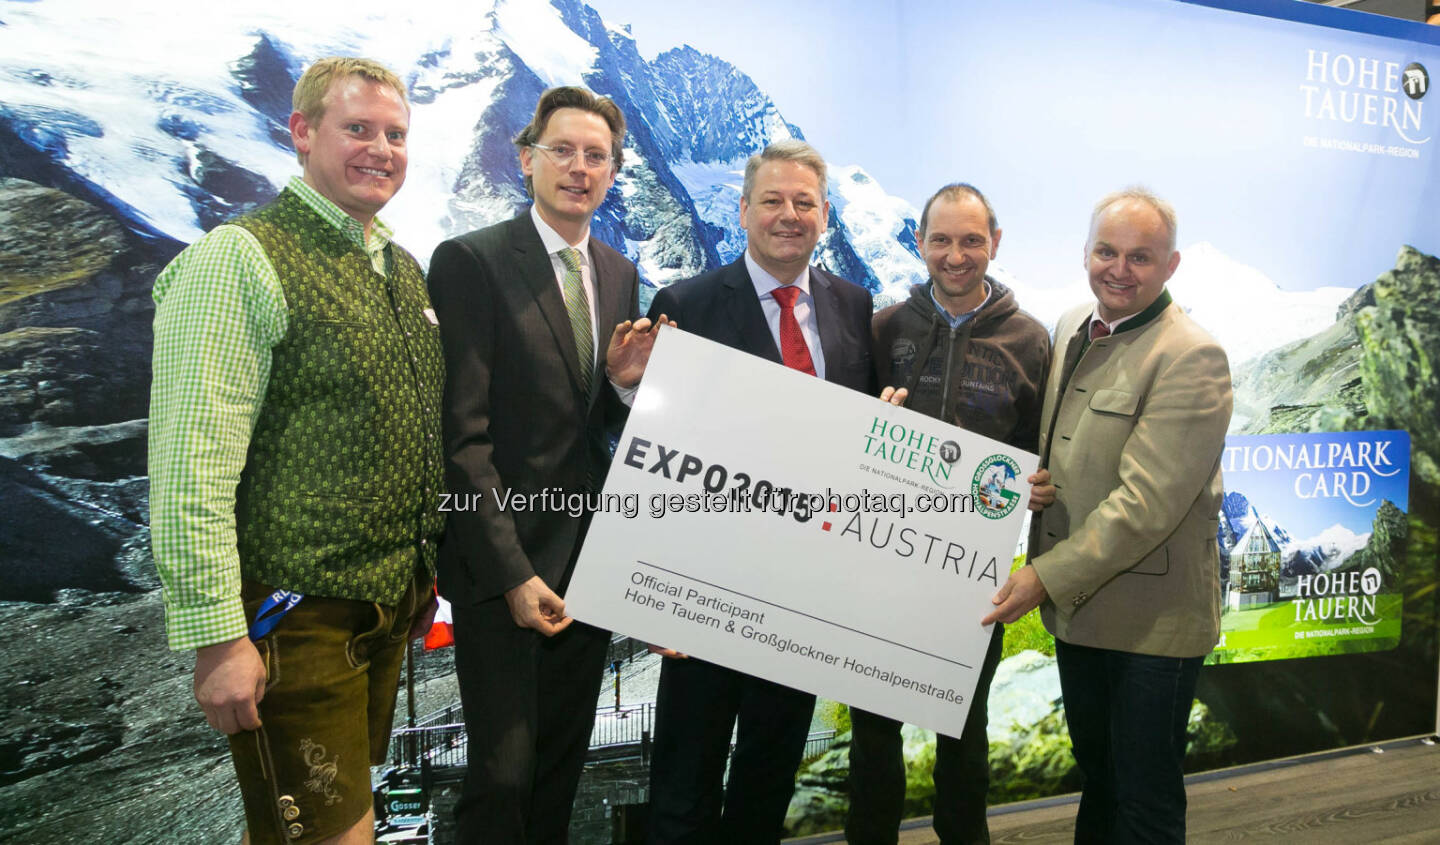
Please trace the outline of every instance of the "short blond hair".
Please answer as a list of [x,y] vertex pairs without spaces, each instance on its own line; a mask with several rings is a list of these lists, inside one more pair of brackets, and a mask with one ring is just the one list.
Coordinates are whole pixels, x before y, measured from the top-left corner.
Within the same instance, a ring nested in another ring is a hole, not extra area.
[[[357,76],[389,87],[395,90],[408,112],[409,106],[405,85],[396,73],[378,62],[366,58],[333,56],[319,59],[308,67],[297,82],[292,94],[292,110],[303,115],[308,123],[317,123],[323,118],[325,111],[325,98],[335,81],[352,76]],[[305,156],[297,151],[297,157],[303,166]]]
[[1134,185],[1110,193],[1101,198],[1094,207],[1090,223],[1090,230],[1093,234],[1098,218],[1111,206],[1121,201],[1132,200],[1143,202],[1152,207],[1161,218],[1167,229],[1169,250],[1172,254],[1176,248],[1178,228],[1178,218],[1174,206],[1147,188],[1138,185]]

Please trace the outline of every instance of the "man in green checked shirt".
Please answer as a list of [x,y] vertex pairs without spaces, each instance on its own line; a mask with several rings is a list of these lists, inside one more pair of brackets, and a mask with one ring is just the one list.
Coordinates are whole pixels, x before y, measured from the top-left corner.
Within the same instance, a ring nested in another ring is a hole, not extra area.
[[404,183],[409,109],[403,84],[390,70],[366,59],[328,58],[312,64],[296,85],[289,129],[303,170],[272,203],[212,231],[180,254],[157,278],[150,446],[152,544],[162,579],[170,647],[196,650],[195,695],[210,724],[228,735],[244,801],[249,842],[372,842],[369,765],[384,761],[405,641],[430,624],[435,548],[444,523],[434,508],[442,481],[440,425],[443,367],[438,331],[419,266],[374,216]]

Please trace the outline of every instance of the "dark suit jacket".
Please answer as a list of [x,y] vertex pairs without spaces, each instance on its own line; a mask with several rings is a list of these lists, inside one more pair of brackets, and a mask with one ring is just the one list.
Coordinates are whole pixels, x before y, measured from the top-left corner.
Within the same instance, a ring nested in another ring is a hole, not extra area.
[[[681,329],[783,365],[782,356],[768,326],[742,254],[734,263],[661,289],[654,298],[649,314],[652,320],[663,313],[678,324]],[[876,393],[870,350],[871,343],[870,322],[873,309],[871,294],[859,286],[817,268],[810,267],[810,286],[828,381],[872,394]]]
[[496,497],[545,493],[556,488],[567,494],[599,489],[609,463],[608,437],[622,427],[625,411],[605,377],[605,348],[615,324],[638,315],[638,275],[632,263],[594,238],[590,242],[596,302],[595,340],[600,352],[590,395],[582,394],[573,334],[551,262],[528,211],[515,218],[441,243],[432,257],[428,278],[430,296],[439,321],[447,375],[443,413],[447,487],[453,498],[438,564],[439,590],[452,602],[475,603],[495,597],[538,574],[557,593],[564,588],[578,548],[582,521],[555,507],[502,511]]
[[[651,841],[775,842],[780,832],[813,707],[813,696],[696,659],[666,664],[657,701],[657,731],[652,774]],[[663,313],[678,323],[681,329],[783,365],[742,255],[735,263],[659,290],[649,311],[652,319]],[[871,295],[861,287],[812,267],[809,279],[827,381],[874,394],[874,378],[870,352]],[[720,767],[710,767],[710,761],[724,761],[726,741],[738,716],[741,724],[721,820]],[[734,414],[751,413],[750,409],[736,408]]]

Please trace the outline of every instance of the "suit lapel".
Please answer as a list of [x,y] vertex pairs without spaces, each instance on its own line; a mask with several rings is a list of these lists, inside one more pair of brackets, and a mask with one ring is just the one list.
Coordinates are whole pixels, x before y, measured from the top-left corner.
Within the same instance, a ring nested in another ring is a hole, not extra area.
[[580,388],[579,361],[569,317],[555,277],[553,264],[527,211],[511,221],[510,241],[514,250],[520,278],[530,291],[552,332],[561,357],[565,364],[574,389],[578,392]]
[[1088,347],[1088,324],[1083,322],[1075,331],[1068,333],[1068,340],[1063,350],[1062,365],[1060,383],[1060,393],[1064,391],[1074,373],[1081,356]]
[[593,382],[596,389],[592,390],[590,399],[592,404],[600,392],[598,388],[606,375],[606,354],[610,338],[616,325],[635,316],[624,312],[627,306],[627,292],[618,281],[625,277],[626,264],[618,262],[615,254],[592,238],[590,244],[592,279],[596,297],[596,324],[593,328],[598,355]]
[[1087,311],[1077,309],[1069,314],[1063,315],[1057,324],[1056,338],[1058,345],[1053,354],[1059,363],[1058,371],[1052,370],[1042,411],[1042,421],[1044,433],[1041,450],[1041,467],[1047,466],[1056,424],[1070,379],[1085,347],[1086,336],[1080,333],[1088,330]]
[[599,357],[597,372],[604,367],[604,355],[611,335],[616,325],[627,319],[633,319],[635,315],[625,313],[627,293],[617,281],[625,275],[623,265],[617,266],[614,253],[592,239],[590,249],[593,275],[592,279],[597,296],[596,311],[597,324],[594,328]]
[[845,341],[841,334],[844,324],[842,318],[839,299],[831,287],[830,280],[812,267],[809,271],[810,291],[815,309],[815,317],[820,338],[822,353],[826,366],[827,381],[839,374],[840,367],[829,366],[832,363],[838,363],[844,359],[843,346]]
[[596,324],[594,328],[597,342],[602,359],[606,344],[600,343],[601,338],[608,338],[618,320],[614,316],[619,305],[619,292],[612,283],[614,275],[608,261],[606,253],[596,248],[592,241],[591,250],[592,279],[596,297]]
[[742,255],[740,259],[729,265],[722,283],[729,289],[729,315],[736,332],[738,347],[764,358],[783,365],[783,359],[770,330]]

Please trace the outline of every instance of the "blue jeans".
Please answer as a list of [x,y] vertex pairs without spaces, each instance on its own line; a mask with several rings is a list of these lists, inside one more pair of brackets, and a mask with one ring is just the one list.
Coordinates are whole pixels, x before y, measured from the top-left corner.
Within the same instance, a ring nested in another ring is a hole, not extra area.
[[1187,722],[1203,657],[1171,658],[1072,645],[1056,640],[1056,654],[1067,721],[1075,758],[1084,778],[1075,831],[1075,843],[1184,843],[1186,800],[1183,777]]

